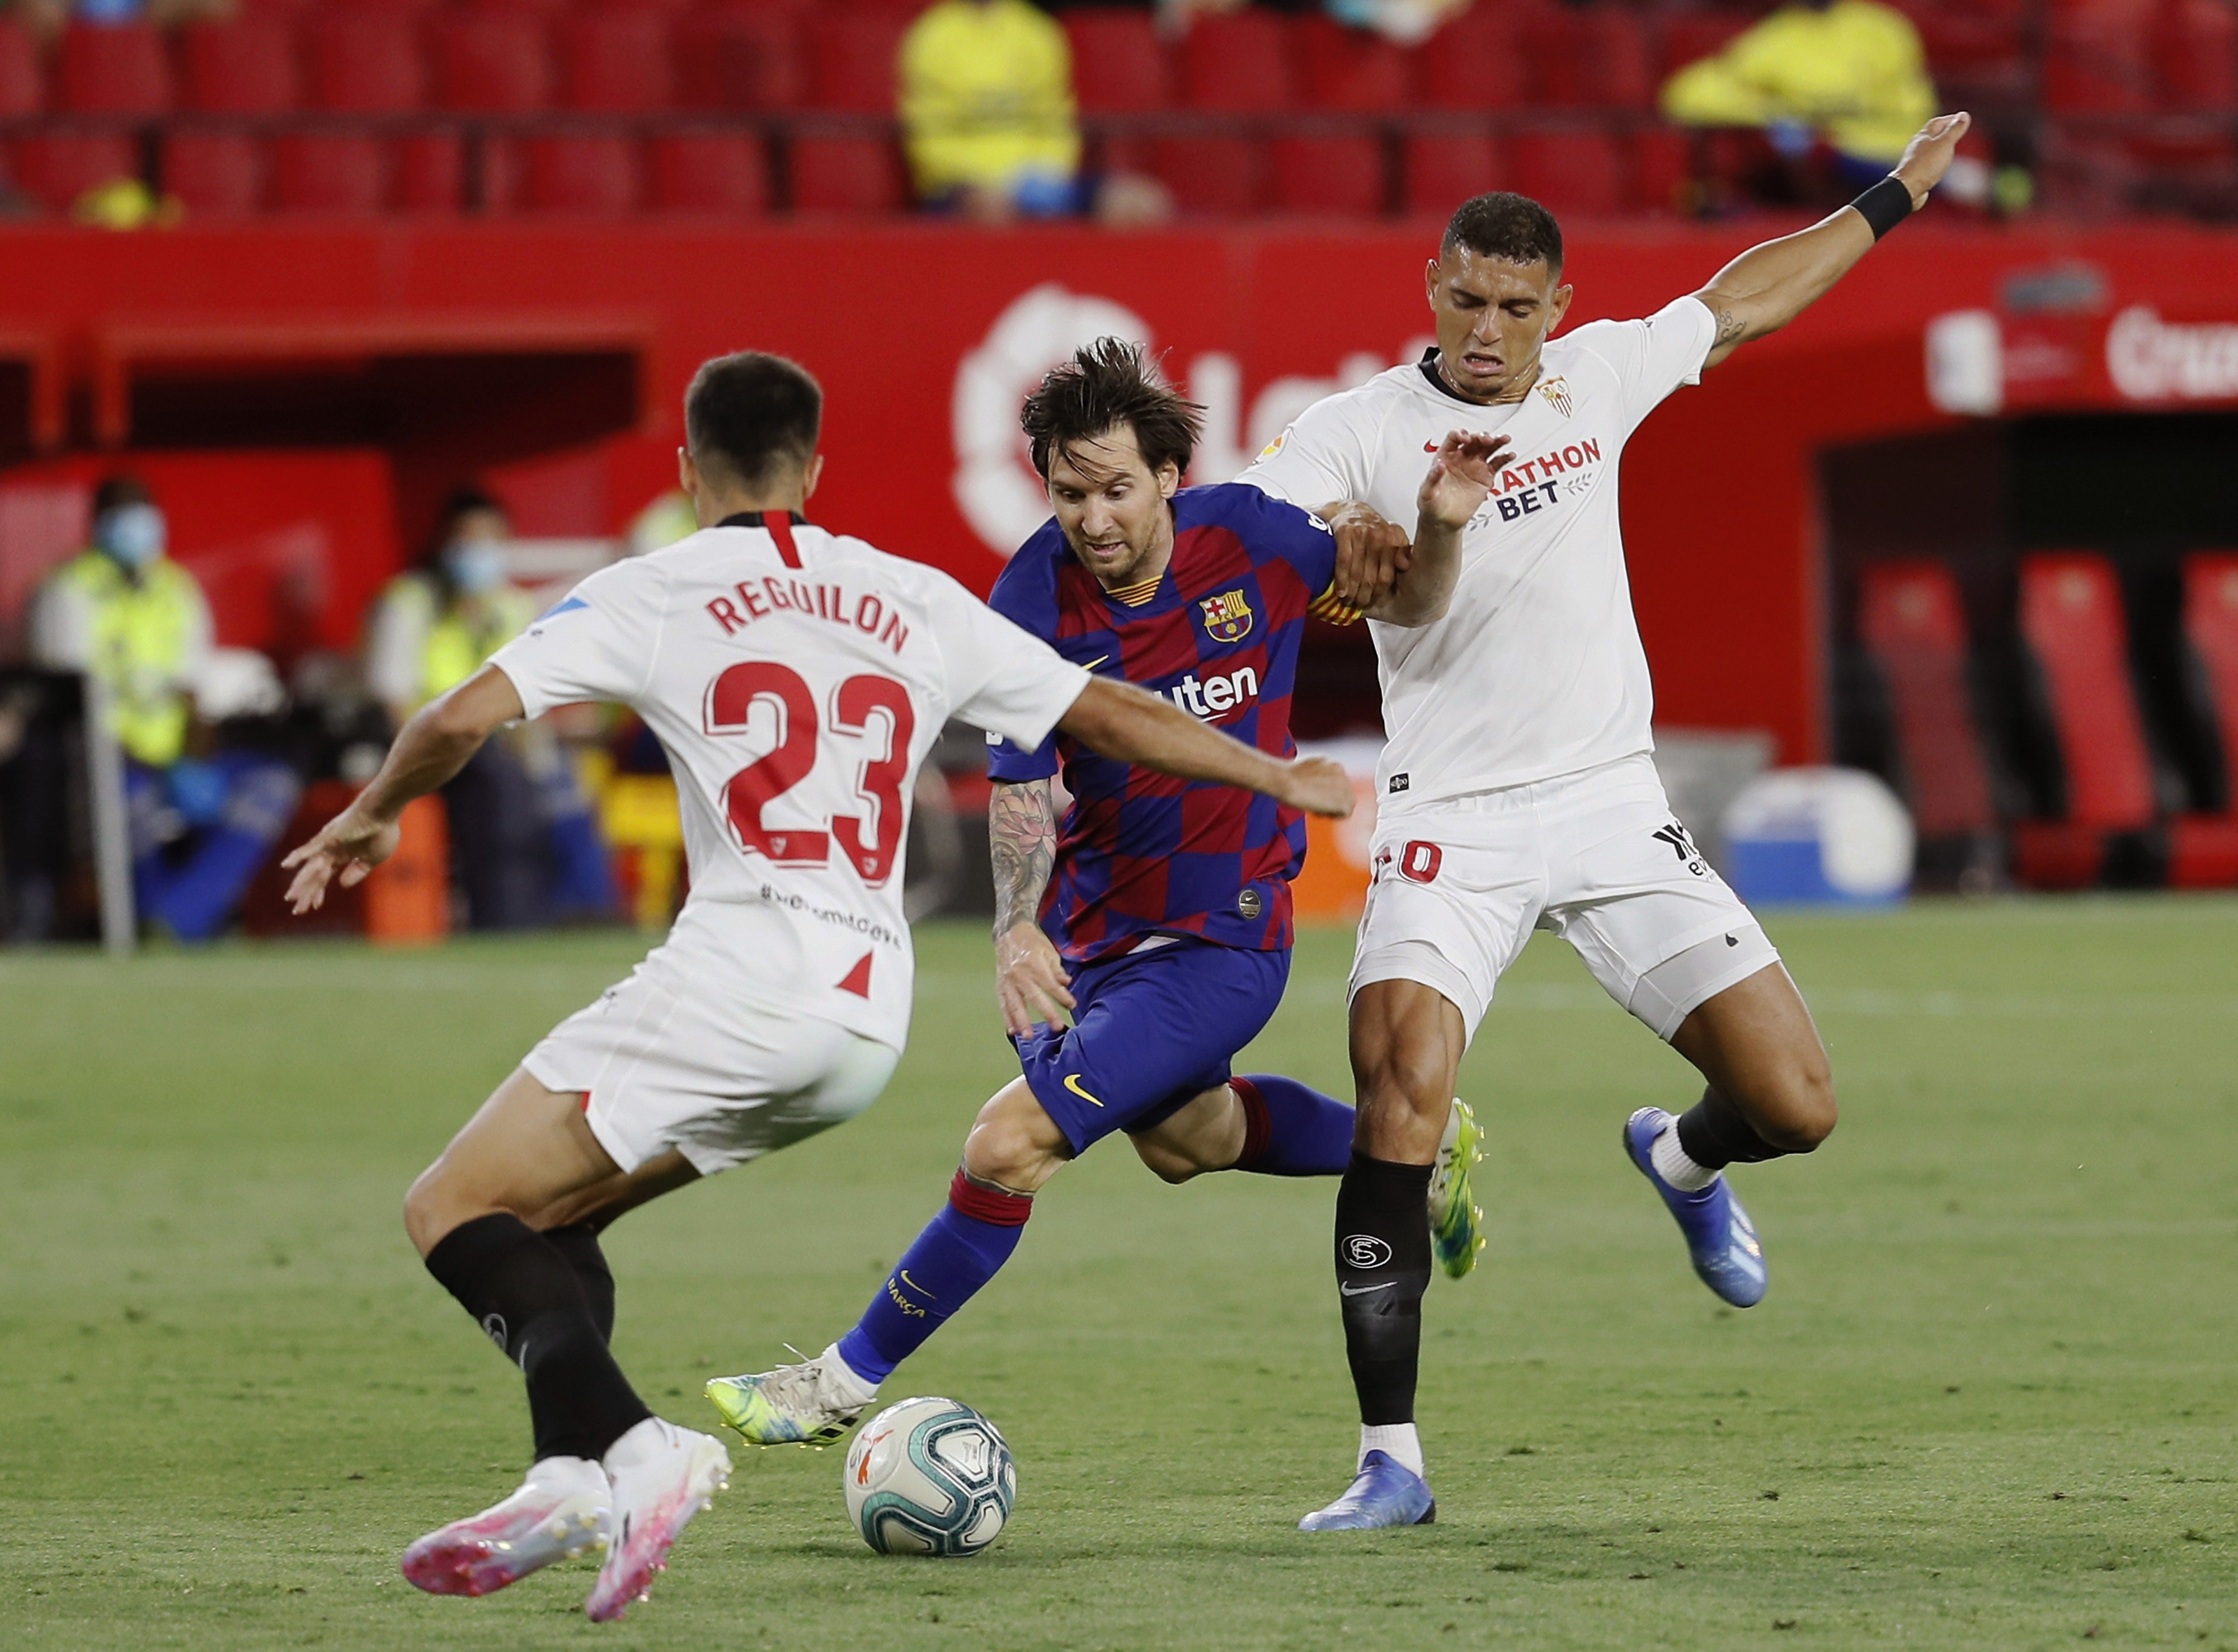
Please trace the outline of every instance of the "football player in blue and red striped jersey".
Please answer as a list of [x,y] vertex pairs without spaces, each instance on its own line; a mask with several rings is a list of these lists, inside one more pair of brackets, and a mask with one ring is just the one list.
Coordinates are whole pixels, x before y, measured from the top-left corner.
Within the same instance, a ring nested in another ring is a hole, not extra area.
[[[1354,1109],[1283,1076],[1232,1074],[1230,1061],[1270,1019],[1287,982],[1294,934],[1290,886],[1306,852],[1301,814],[1235,788],[1174,781],[1056,737],[1031,750],[994,740],[990,827],[996,885],[998,995],[1024,1072],[980,1111],[944,1208],[902,1258],[854,1329],[807,1364],[710,1384],[709,1398],[749,1442],[771,1444],[837,1437],[897,1365],[993,1276],[1016,1247],[1038,1188],[1066,1162],[1109,1133],[1125,1131],[1147,1165],[1172,1183],[1215,1170],[1337,1176],[1353,1155]],[[1355,620],[1331,521],[1245,485],[1179,488],[1199,431],[1199,410],[1161,381],[1139,347],[1106,338],[1050,373],[1026,403],[1022,421],[1055,512],[997,579],[990,605],[1080,665],[1144,688],[1269,755],[1291,756],[1290,710],[1306,618]],[[1443,613],[1459,572],[1459,532],[1486,499],[1504,443],[1454,432],[1429,461],[1415,545],[1400,555],[1387,525],[1360,506],[1338,524],[1347,536],[1381,540],[1381,563],[1402,569],[1363,609],[1381,623],[1419,627]],[[1455,1278],[1470,1270],[1479,1242],[1466,1180],[1478,1132],[1457,1101],[1428,1212],[1436,1250]],[[1060,825],[1054,782],[1061,771],[1072,802]]]

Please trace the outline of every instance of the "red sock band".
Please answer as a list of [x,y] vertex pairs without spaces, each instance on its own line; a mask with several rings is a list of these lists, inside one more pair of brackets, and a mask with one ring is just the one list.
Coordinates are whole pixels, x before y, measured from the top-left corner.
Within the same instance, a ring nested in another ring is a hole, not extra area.
[[1241,1150],[1232,1169],[1248,1171],[1257,1164],[1267,1149],[1272,1131],[1271,1114],[1261,1092],[1250,1080],[1238,1076],[1229,1079],[1229,1086],[1243,1107],[1245,1117],[1245,1136]]
[[952,1179],[949,1196],[950,1206],[964,1215],[997,1226],[1022,1226],[1030,1218],[1033,1206],[1032,1198],[985,1186],[973,1181],[959,1168]]

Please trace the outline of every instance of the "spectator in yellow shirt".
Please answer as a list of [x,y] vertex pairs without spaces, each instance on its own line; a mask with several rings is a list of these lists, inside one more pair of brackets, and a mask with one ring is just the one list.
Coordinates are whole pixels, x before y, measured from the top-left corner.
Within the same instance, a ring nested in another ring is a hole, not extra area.
[[1884,175],[1937,107],[1918,34],[1904,14],[1877,0],[1792,0],[1736,37],[1719,53],[1682,68],[1667,81],[1660,96],[1665,115],[1685,125],[1765,128],[1778,151],[1794,159],[1822,137],[1834,152],[1844,182],[1861,187]]
[[917,195],[925,203],[990,217],[1064,215],[1084,210],[1069,43],[1055,20],[1026,0],[942,0],[917,17],[900,48],[900,116]]

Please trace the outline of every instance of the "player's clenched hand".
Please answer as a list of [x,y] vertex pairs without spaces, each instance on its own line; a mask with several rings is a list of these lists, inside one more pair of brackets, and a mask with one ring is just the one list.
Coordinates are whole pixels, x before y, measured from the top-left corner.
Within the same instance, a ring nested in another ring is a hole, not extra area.
[[1893,173],[1910,189],[1915,211],[1924,205],[1930,191],[1940,182],[1952,162],[1957,143],[1970,126],[1970,114],[1960,112],[1938,116],[1927,123],[1910,142]]
[[997,993],[1008,1032],[1019,1037],[1030,1034],[1036,1023],[1056,1028],[1065,1025],[1065,1012],[1075,1008],[1075,1000],[1069,989],[1069,978],[1056,947],[1036,924],[1020,923],[997,936]]
[[328,883],[337,881],[344,889],[361,883],[372,869],[395,852],[400,835],[396,823],[378,820],[354,804],[284,858],[281,867],[296,870],[286,896],[295,915],[322,906]]
[[1484,503],[1496,482],[1499,468],[1507,460],[1511,445],[1507,437],[1456,431],[1448,433],[1436,452],[1417,497],[1419,519],[1457,530],[1463,528]]
[[1412,546],[1406,534],[1369,506],[1355,501],[1322,511],[1335,539],[1337,553],[1330,594],[1344,606],[1365,611],[1392,589],[1399,577],[1411,564]]
[[1314,757],[1297,759],[1288,766],[1288,784],[1281,801],[1310,813],[1341,819],[1349,816],[1356,804],[1352,778],[1340,763],[1328,757]]

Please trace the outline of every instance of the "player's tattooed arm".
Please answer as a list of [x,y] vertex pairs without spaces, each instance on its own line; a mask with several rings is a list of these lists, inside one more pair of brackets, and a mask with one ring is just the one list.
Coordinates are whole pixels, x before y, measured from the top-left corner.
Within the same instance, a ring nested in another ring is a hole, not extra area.
[[1039,906],[1052,870],[1056,833],[1054,789],[1049,779],[994,784],[988,819],[997,910],[994,931],[997,955],[998,997],[1008,1030],[1023,1036],[1037,1022],[1061,1026],[1063,1012],[1075,1007],[1062,959],[1036,922]]

